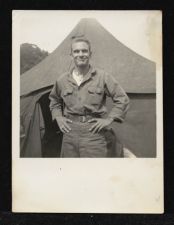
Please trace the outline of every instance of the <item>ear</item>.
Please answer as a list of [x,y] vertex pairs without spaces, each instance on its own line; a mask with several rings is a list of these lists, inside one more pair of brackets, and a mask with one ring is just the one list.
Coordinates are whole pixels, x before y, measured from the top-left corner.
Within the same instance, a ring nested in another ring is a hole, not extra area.
[[71,54],[69,54],[71,58],[73,58],[72,54],[72,50],[70,53]]
[[70,54],[69,54],[72,58],[72,46],[70,49]]

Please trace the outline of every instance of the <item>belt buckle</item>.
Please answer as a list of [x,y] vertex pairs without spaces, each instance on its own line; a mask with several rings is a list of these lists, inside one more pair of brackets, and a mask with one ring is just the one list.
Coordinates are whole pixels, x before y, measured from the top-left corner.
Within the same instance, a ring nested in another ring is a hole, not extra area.
[[86,117],[85,116],[81,116],[80,118],[80,122],[84,123],[85,121],[86,123]]

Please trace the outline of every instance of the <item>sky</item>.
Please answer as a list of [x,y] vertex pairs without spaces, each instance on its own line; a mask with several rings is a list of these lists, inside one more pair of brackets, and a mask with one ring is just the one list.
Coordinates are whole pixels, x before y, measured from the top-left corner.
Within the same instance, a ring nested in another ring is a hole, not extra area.
[[161,44],[161,16],[160,11],[61,11],[57,10],[53,11],[45,10],[47,11],[27,10],[13,10],[13,24],[18,24],[19,36],[18,34],[20,44],[24,43],[28,43],[35,44],[42,49],[47,51],[50,53],[58,47],[58,46],[66,37],[77,24],[81,18],[96,18],[98,22],[116,38],[121,42],[134,51],[143,56],[153,61],[158,61],[159,55],[159,47]]

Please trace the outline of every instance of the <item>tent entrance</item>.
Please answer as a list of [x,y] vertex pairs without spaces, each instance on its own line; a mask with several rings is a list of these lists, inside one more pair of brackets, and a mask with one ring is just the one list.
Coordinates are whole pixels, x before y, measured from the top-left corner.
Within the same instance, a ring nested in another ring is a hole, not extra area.
[[42,157],[60,157],[60,153],[62,140],[62,136],[63,136],[58,127],[56,122],[53,122],[52,119],[49,107],[50,100],[48,99],[49,93],[46,93],[40,98],[39,103],[41,107],[42,113],[44,119],[45,127],[45,132],[44,136],[42,140]]

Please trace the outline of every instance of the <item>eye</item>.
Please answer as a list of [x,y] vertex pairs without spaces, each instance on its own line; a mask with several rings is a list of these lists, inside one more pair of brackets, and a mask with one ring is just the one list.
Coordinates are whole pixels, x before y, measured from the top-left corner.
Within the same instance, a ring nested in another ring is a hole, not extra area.
[[89,51],[85,49],[81,51],[84,53],[87,53]]
[[79,50],[75,50],[72,52],[76,53],[79,53]]

